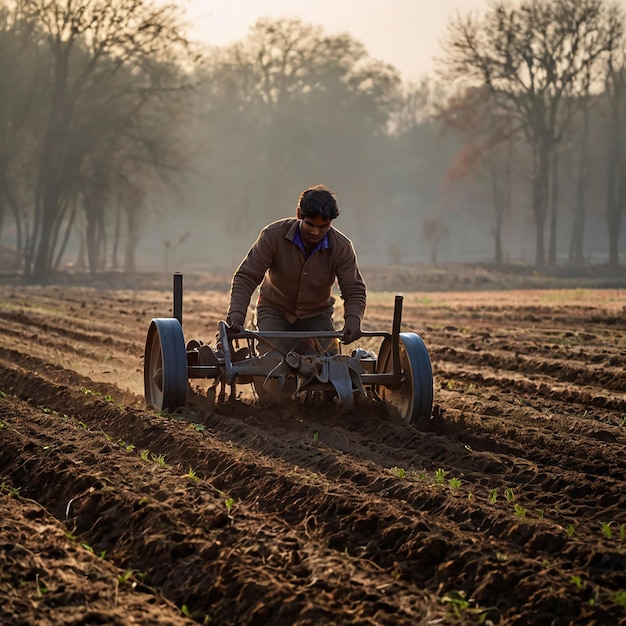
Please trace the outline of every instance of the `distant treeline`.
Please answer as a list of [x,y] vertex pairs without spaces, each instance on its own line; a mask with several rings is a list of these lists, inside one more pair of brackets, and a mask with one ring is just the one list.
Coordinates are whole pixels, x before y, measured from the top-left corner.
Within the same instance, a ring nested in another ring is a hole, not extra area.
[[16,0],[0,8],[0,239],[3,267],[12,264],[29,280],[40,281],[69,264],[95,272],[107,269],[135,270],[139,264],[167,270],[192,266],[231,267],[239,260],[265,222],[294,214],[299,191],[321,181],[336,190],[342,212],[336,225],[354,240],[360,258],[381,262],[492,260],[498,264],[524,259],[540,269],[562,263],[582,266],[592,258],[618,269],[623,241],[623,207],[626,200],[626,48],[624,15],[617,6],[602,0],[533,0],[487,3],[482,17],[460,16],[447,27],[437,74],[408,85],[394,67],[371,58],[364,46],[347,34],[331,34],[297,19],[259,20],[243,40],[226,47],[198,46],[187,39],[180,8],[141,0]]

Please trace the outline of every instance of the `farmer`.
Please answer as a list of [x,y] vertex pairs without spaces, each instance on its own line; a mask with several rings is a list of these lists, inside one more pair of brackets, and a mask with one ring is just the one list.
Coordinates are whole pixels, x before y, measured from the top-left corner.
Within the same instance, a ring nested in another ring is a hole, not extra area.
[[366,306],[366,286],[361,275],[352,242],[343,234],[332,226],[332,222],[339,214],[335,193],[324,185],[316,185],[303,191],[300,195],[295,217],[282,219],[264,227],[233,276],[226,324],[235,330],[243,329],[249,304],[254,290],[260,285],[256,314],[256,326],[261,331],[334,331],[333,318],[335,298],[330,295],[336,278],[344,305],[343,343],[349,344],[361,337],[361,324]]

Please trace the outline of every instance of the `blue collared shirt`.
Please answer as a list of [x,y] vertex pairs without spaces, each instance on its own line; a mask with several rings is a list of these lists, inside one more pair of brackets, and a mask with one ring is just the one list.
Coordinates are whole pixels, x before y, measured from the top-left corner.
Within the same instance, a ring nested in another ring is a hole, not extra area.
[[309,254],[307,251],[301,236],[300,230],[299,226],[296,230],[295,235],[293,241],[302,251],[305,257],[308,258],[317,252],[329,248],[329,243],[328,232],[325,233],[323,237],[313,250]]

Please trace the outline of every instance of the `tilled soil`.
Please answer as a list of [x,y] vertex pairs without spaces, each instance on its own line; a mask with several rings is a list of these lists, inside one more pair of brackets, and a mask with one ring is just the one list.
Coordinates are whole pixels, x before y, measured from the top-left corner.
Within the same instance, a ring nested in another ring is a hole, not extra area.
[[[614,289],[407,293],[404,299],[403,330],[419,332],[429,349],[435,380],[434,417],[425,433],[389,415],[384,404],[365,405],[348,414],[332,405],[301,405],[289,401],[274,410],[257,406],[243,388],[239,399],[215,406],[197,388],[185,412],[161,415],[146,407],[142,395],[144,341],[151,318],[171,316],[170,290],[0,286],[0,622],[7,624],[517,624],[626,624],[626,315],[626,292]],[[224,291],[186,290],[183,322],[186,336],[211,341],[228,302]],[[391,330],[394,293],[371,292],[364,329]]]

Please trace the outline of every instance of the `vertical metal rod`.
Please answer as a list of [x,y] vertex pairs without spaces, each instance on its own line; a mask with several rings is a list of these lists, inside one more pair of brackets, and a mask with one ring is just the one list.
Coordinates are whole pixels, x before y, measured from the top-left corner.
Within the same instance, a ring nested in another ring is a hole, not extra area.
[[182,273],[177,272],[173,274],[173,315],[179,322],[182,327],[182,305],[183,283],[183,277]]
[[394,311],[392,331],[392,356],[393,374],[399,384],[400,381],[401,373],[399,343],[399,337],[401,324],[403,296],[396,295],[394,303]]
[[229,340],[227,332],[227,327],[225,321],[220,321],[218,324],[218,331],[222,348],[224,354],[225,376],[225,383],[231,386],[235,384],[236,376],[233,366]]

